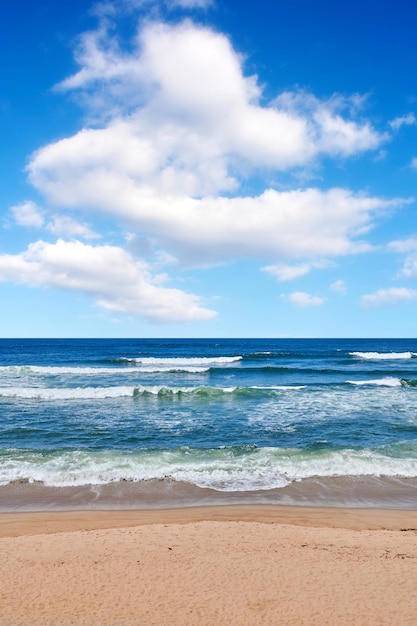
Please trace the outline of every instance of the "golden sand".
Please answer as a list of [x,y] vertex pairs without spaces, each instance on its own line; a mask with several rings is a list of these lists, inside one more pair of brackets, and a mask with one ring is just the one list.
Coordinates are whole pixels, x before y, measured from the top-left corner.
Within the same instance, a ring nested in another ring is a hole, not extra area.
[[237,626],[294,624],[369,625],[378,624],[401,625],[417,623],[417,511],[403,511],[257,506],[229,506],[157,511],[132,511],[0,514],[0,626],[129,626],[133,625],[150,626]]

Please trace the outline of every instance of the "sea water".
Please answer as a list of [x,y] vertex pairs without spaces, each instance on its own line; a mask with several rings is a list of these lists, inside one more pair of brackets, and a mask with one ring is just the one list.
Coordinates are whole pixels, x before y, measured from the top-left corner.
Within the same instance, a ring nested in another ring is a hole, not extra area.
[[0,510],[12,510],[183,506],[216,503],[266,503],[417,508],[417,340],[309,339],[186,339],[14,340],[0,340]]

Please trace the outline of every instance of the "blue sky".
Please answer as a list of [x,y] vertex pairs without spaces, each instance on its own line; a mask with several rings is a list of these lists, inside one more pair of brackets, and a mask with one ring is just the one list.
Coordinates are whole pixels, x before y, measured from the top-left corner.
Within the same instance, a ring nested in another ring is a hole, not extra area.
[[306,2],[281,3],[193,0],[32,1],[18,0],[1,8],[0,116],[2,144],[2,163],[0,248],[1,334],[5,337],[413,337],[417,305],[417,231],[416,216],[417,146],[417,100],[415,27],[417,10],[408,2]]

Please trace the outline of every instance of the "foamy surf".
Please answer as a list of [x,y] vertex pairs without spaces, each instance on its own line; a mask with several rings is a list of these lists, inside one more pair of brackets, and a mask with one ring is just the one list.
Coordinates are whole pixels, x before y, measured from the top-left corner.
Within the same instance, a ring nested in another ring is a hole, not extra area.
[[135,387],[127,387],[102,387],[70,388],[38,388],[34,387],[30,388],[24,387],[4,388],[0,388],[0,397],[7,398],[16,398],[38,400],[45,400],[49,401],[58,400],[102,399],[111,398],[134,397]]
[[33,387],[12,387],[0,388],[0,398],[17,398],[39,400],[68,400],[122,398],[137,398],[149,396],[155,396],[160,398],[167,397],[197,396],[210,398],[219,397],[232,394],[245,395],[260,393],[293,391],[304,389],[304,386],[255,386],[246,388],[233,386],[225,387],[209,387],[205,386],[195,387],[170,387],[155,385],[153,386],[126,386],[76,387],[71,388],[65,387],[51,387],[47,388]]
[[242,356],[233,356],[229,357],[223,356],[218,357],[190,357],[186,358],[182,357],[165,357],[161,358],[151,357],[136,357],[134,358],[120,357],[120,362],[129,362],[144,366],[162,367],[168,369],[172,367],[187,367],[191,366],[198,367],[202,367],[223,366],[238,362],[242,360]]
[[405,383],[401,379],[393,377],[385,377],[385,378],[369,380],[351,380],[345,381],[349,384],[360,386],[367,386],[367,385],[371,386],[394,387],[401,387]]
[[406,352],[391,352],[387,353],[379,352],[350,352],[350,355],[360,359],[367,360],[407,360],[417,356],[417,353],[408,351]]
[[139,451],[135,452],[109,451],[104,452],[72,451],[57,453],[37,453],[17,450],[3,452],[0,473],[0,484],[5,485],[20,481],[32,483],[40,482],[46,486],[59,487],[90,485],[102,485],[121,481],[140,482],[154,480],[171,480],[217,491],[234,492],[280,489],[294,482],[319,477],[333,477],[354,476],[358,477],[417,478],[417,450],[414,446],[406,456],[398,456],[395,447],[362,450],[346,449],[342,451],[324,451],[252,447],[244,446],[232,448],[202,449],[183,448],[160,451]]
[[369,503],[377,492],[381,495],[379,502],[410,506],[413,485],[417,491],[417,358],[417,340],[386,341],[344,340],[238,340],[56,340],[0,341],[0,467],[3,484],[0,491],[0,508],[19,506],[20,499],[38,506],[74,506],[129,506],[155,502],[196,504],[213,500],[238,502],[266,498],[271,502],[286,502],[290,496],[301,502],[333,501],[339,497],[355,499],[359,491]]
[[47,366],[39,366],[31,365],[0,367],[0,376],[6,374],[20,376],[27,376],[32,374],[41,375],[59,376],[66,375],[80,376],[127,375],[147,373],[173,373],[177,372],[194,373],[203,373],[209,371],[209,367],[200,365],[195,366],[177,363],[164,366],[156,364],[154,366],[150,365],[122,367],[105,367]]

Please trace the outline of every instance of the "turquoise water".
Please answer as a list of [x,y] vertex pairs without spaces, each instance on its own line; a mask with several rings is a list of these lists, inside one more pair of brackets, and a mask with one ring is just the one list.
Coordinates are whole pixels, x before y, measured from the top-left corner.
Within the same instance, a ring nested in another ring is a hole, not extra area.
[[270,502],[298,504],[417,507],[417,340],[265,340],[0,340],[0,507],[4,510],[53,507],[60,508],[166,506],[218,502]]

